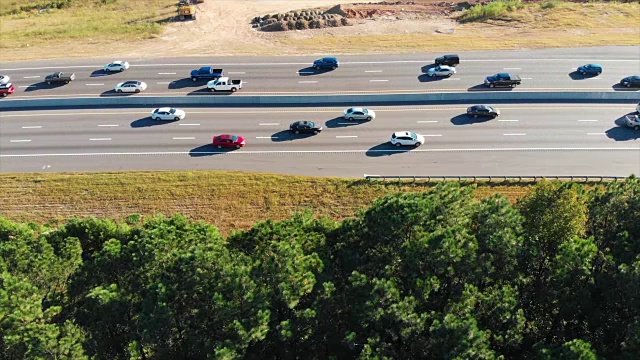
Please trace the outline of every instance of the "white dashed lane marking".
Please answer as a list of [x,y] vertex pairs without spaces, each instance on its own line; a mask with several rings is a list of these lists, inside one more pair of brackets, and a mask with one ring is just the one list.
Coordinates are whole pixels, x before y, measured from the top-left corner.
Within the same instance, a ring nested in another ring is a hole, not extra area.
[[37,129],[42,128],[42,126],[23,126],[22,129]]
[[600,135],[606,135],[606,133],[587,133],[587,135],[597,135],[595,136]]
[[42,76],[26,76],[22,78],[27,79],[39,78]]
[[157,73],[160,75],[176,75],[175,71],[174,73]]
[[97,126],[102,127],[117,127],[120,125],[114,124],[100,124]]
[[245,74],[245,72],[228,72],[228,74],[231,74],[229,75],[234,74]]
[[502,135],[506,136],[524,136],[527,134],[523,133],[506,133]]
[[259,123],[260,126],[275,126],[279,125],[279,123]]
[[164,85],[172,83],[173,82],[157,82],[157,84]]
[[387,82],[390,80],[369,80],[369,82]]
[[596,122],[599,120],[592,120],[587,119],[583,120],[576,120],[579,122]]
[[16,143],[27,142],[31,142],[31,140],[29,139],[21,139],[17,140],[10,140],[11,143]]
[[442,134],[422,134],[422,136],[427,137],[442,137]]
[[25,88],[36,87],[36,85],[30,85],[26,86],[19,86],[19,88]]
[[113,139],[109,138],[91,138],[88,140],[93,141],[109,141]]
[[260,137],[256,137],[256,139],[276,139],[279,137],[263,136],[258,136]]
[[102,86],[105,84],[99,83],[101,84],[93,83],[88,83],[90,84],[86,84],[84,85],[91,86]]
[[503,70],[521,70],[521,68],[509,67],[505,67],[507,68],[503,68]]
[[426,121],[417,121],[417,123],[436,123],[439,121],[435,120],[430,120]]
[[381,70],[369,70],[365,71],[365,73],[380,73],[383,71]]
[[501,119],[497,121],[501,122],[517,122],[520,120],[503,119]]
[[181,126],[200,126],[200,124],[192,123],[194,124],[190,123],[186,123],[182,124],[178,124]]
[[308,84],[312,83],[316,83],[319,81],[299,81],[299,83],[303,84],[308,83]]
[[173,137],[173,140],[193,140],[196,138],[194,137]]
[[359,136],[353,135],[346,135],[342,136],[336,136],[336,138],[356,138]]

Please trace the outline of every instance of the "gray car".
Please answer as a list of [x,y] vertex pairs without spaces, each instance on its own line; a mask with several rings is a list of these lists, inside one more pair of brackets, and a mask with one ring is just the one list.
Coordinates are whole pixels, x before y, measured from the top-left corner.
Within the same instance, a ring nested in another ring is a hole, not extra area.
[[369,121],[375,119],[376,115],[374,111],[369,109],[361,108],[349,108],[344,111],[344,116],[343,114],[344,119],[352,121],[355,120],[365,120]]

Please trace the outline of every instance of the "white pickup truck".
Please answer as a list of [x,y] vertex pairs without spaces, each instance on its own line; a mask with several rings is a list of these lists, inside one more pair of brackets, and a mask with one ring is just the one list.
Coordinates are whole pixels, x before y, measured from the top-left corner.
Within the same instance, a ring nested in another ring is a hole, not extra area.
[[207,83],[207,87],[211,92],[220,91],[227,91],[236,92],[237,90],[242,88],[243,82],[242,80],[231,80],[227,77],[220,77],[219,79],[212,80]]
[[626,115],[625,121],[625,125],[635,130],[640,130],[640,115]]

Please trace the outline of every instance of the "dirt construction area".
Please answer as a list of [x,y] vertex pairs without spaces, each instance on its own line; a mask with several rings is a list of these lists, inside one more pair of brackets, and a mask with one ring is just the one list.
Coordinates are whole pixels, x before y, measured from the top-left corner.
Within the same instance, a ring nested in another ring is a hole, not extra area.
[[[143,40],[127,39],[116,40],[107,36],[91,39],[78,39],[66,42],[66,46],[50,46],[40,38],[33,36],[34,45],[2,46],[2,61],[29,59],[105,56],[129,59],[151,57],[258,55],[318,55],[358,53],[397,53],[438,51],[617,45],[637,45],[640,34],[640,3],[566,2],[555,0],[541,2],[540,0],[525,1],[516,9],[484,21],[462,22],[458,19],[469,6],[476,4],[477,0],[465,1],[419,0],[398,2],[358,3],[336,0],[207,0],[199,4],[197,21],[166,21],[156,35]],[[311,9],[342,14],[348,19],[348,25],[304,30],[262,31],[251,24],[257,18]],[[165,0],[165,4],[161,11],[170,14],[174,5]]]

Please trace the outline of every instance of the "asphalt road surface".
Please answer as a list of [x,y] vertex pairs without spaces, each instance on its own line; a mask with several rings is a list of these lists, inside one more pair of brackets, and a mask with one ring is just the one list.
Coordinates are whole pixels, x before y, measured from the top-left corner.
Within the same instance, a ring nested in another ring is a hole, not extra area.
[[[2,63],[0,74],[9,75],[18,89],[10,98],[74,97],[81,96],[127,96],[113,92],[116,83],[128,80],[140,80],[148,83],[148,88],[142,95],[214,95],[206,90],[206,81],[193,82],[189,77],[192,69],[210,65],[224,70],[231,78],[245,80],[244,88],[232,96],[267,94],[350,94],[414,92],[521,91],[639,91],[620,87],[618,83],[623,77],[640,74],[640,47],[615,47],[533,50],[529,51],[492,51],[460,53],[461,61],[456,74],[449,78],[431,78],[426,75],[427,69],[433,65],[433,59],[443,53],[403,55],[373,55],[339,56],[341,67],[332,71],[315,71],[310,67],[315,57],[191,57],[187,58],[67,60],[8,63]],[[522,79],[522,85],[515,88],[491,89],[483,85],[485,77],[500,72],[507,72],[519,75]],[[74,72],[77,80],[65,85],[47,85],[44,81],[45,76],[56,71]],[[588,63],[601,63],[605,71],[599,76],[582,76],[575,73],[575,68]],[[125,60],[131,64],[130,70],[120,73],[103,73],[102,66],[114,60]]]
[[[199,169],[224,169],[326,176],[361,177],[365,175],[593,175],[624,176],[640,173],[640,132],[622,126],[622,117],[635,111],[633,105],[608,104],[590,105],[561,104],[547,105],[507,104],[500,106],[501,117],[491,120],[478,120],[463,115],[468,104],[452,106],[385,107],[374,108],[378,116],[374,121],[349,123],[341,118],[343,108],[223,109],[187,109],[187,118],[176,122],[155,122],[149,116],[151,110],[127,109],[4,112],[0,118],[0,172],[31,172]],[[387,143],[392,132],[406,130],[425,135],[426,143],[418,148],[398,149]],[[211,136],[222,133],[238,134],[247,138],[247,147],[236,150],[220,150],[211,146]],[[323,123],[324,129],[319,135],[295,135],[288,132],[288,125],[295,120],[307,120]]]

